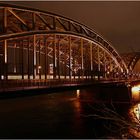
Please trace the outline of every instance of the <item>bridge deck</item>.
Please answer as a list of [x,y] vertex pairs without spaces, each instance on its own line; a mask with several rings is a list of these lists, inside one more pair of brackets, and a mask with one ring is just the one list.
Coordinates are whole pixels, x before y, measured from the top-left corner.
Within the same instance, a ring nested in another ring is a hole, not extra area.
[[124,79],[119,80],[121,79],[111,80],[112,79],[104,80],[106,79],[99,80],[95,80],[85,79],[81,80],[76,79],[72,79],[72,80],[41,80],[10,80],[4,80],[0,81],[0,93],[5,92],[19,91],[34,90],[56,88],[72,87],[81,86],[91,85],[102,84],[123,84],[127,85],[133,82],[133,83],[137,83],[139,81],[135,79],[128,80]]

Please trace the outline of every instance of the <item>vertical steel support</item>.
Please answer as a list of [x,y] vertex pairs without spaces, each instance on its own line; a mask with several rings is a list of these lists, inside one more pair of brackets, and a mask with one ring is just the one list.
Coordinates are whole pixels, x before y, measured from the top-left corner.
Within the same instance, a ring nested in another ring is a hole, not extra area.
[[13,50],[14,48],[13,56],[14,54],[14,59],[13,57],[14,61],[14,73],[18,72],[17,71],[17,69],[16,60],[17,62],[16,57],[16,50],[17,44],[15,42],[14,46]]
[[90,69],[91,67],[90,71],[90,75],[92,79],[93,77],[92,78],[93,69],[93,52],[92,54],[93,50],[92,46],[93,48],[92,43],[92,42],[90,42],[90,67],[91,65]]
[[[7,68],[7,56],[8,58],[7,53],[7,40],[4,40],[3,44],[4,50],[4,79],[7,79],[8,78],[8,74],[7,71],[8,73]],[[7,8],[2,9],[4,10],[3,13],[3,32],[6,33],[7,31]]]
[[107,77],[106,73],[107,75],[106,70],[107,70],[106,65],[106,55],[105,50],[103,55],[104,59],[104,76],[105,80]]
[[99,46],[97,46],[97,51],[98,63],[98,81],[100,78],[100,57]]
[[7,79],[8,78],[7,67],[7,47],[8,43],[7,45],[7,40],[4,40],[4,79]]
[[24,57],[23,59],[24,55],[23,52],[24,54],[24,43],[22,39],[21,41],[21,67],[22,79],[24,79]]
[[[54,37],[53,46],[53,79],[56,79],[56,35],[54,35],[53,39]],[[53,20],[53,30],[56,30],[56,17],[54,15]]]
[[[33,79],[36,79],[36,75],[37,71],[36,66],[37,62],[36,57],[36,35],[33,35]],[[32,30],[36,30],[35,29],[36,25],[35,27],[36,21],[36,15],[33,11],[32,16]]]
[[110,66],[110,72],[112,72],[112,68],[111,59],[109,60]]
[[71,36],[69,36],[69,77],[71,80],[72,73],[71,62],[72,64],[71,59]]
[[57,55],[58,53],[57,59],[58,57],[57,62],[57,67],[58,75],[58,79],[60,79],[60,36],[59,34],[58,44],[57,53],[58,51]]
[[39,74],[39,79],[41,79],[41,68],[42,70],[41,61],[41,41],[39,39],[39,64],[38,68]]
[[7,63],[7,40],[4,40],[4,61],[6,65]]
[[73,66],[72,66],[74,78],[74,80],[76,75],[75,68],[75,58],[73,56]]
[[48,59],[47,61],[48,57],[47,59],[47,38],[44,37],[44,41],[45,53],[45,80],[47,80],[47,65],[48,67],[47,63]]
[[83,80],[83,75],[84,77],[83,73],[84,75],[83,71],[84,73],[83,60],[83,39],[81,37],[81,75]]
[[28,55],[28,79],[30,79],[30,49],[29,51],[30,47],[30,40],[28,38],[28,44],[27,42],[28,47],[27,45],[28,49],[27,47]]
[[66,78],[67,73],[66,60],[66,55],[64,53],[64,70],[65,80]]
[[33,79],[36,79],[36,63],[37,65],[36,56],[36,35],[33,35]]
[[109,57],[109,72],[112,79],[112,68],[111,59]]
[[[46,73],[48,76],[49,72],[49,63],[48,50],[48,41],[46,44]],[[49,38],[48,36],[47,40]]]
[[57,78],[56,77],[56,35],[54,35],[53,39],[54,37],[53,44],[53,79]]

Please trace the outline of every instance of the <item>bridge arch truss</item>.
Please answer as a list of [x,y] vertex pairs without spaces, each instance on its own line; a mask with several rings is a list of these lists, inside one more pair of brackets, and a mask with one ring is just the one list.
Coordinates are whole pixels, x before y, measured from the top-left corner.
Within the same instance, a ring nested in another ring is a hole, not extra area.
[[122,57],[125,62],[125,64],[126,64],[129,71],[129,77],[136,77],[136,78],[140,77],[140,67],[139,69],[140,61],[140,52],[134,52],[130,53],[126,53],[122,54]]
[[0,75],[0,80],[7,79],[62,79],[90,79],[98,77],[98,78],[111,78],[119,76],[124,74],[128,71],[126,66],[124,62],[120,56],[110,43],[107,42],[102,36],[98,34],[94,31],[86,26],[75,21],[58,15],[43,11],[34,9],[11,5],[3,4],[3,2],[0,6],[0,68],[1,66]]

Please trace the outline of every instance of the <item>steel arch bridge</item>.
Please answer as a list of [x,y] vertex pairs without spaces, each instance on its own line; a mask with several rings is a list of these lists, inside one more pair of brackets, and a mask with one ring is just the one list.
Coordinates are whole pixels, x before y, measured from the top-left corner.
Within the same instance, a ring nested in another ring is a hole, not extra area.
[[134,52],[132,53],[128,53],[122,54],[122,58],[123,58],[128,68],[128,69],[133,70],[135,67],[140,58],[140,52]]
[[14,80],[18,79],[25,80],[35,80],[40,79],[45,80],[52,79],[54,80],[59,79],[69,79],[67,80],[76,79],[96,79],[98,76],[98,79],[113,78],[128,72],[126,64],[111,44],[105,40],[102,36],[96,33],[95,31],[80,23],[62,16],[48,12],[35,9],[0,3],[0,68],[0,80]]
[[134,75],[139,77],[140,75],[140,71],[139,67],[140,63],[140,52],[134,52],[132,53],[128,53],[122,54],[122,57],[125,62],[125,64],[126,64],[128,69],[129,69],[130,72],[129,73],[130,75]]

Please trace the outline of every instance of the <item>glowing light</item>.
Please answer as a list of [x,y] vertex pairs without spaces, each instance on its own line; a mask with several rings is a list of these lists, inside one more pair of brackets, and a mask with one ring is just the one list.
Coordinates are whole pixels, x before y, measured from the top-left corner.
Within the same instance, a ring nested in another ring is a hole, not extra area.
[[39,65],[38,68],[38,73],[39,75],[41,71],[40,71],[42,67],[42,66]]
[[76,93],[77,94],[77,98],[81,97],[80,96],[80,90],[77,90]]
[[14,73],[16,73],[16,67],[14,65]]
[[138,120],[140,119],[140,110],[138,108],[134,108],[134,112]]
[[38,65],[38,69],[41,69],[43,67],[39,66]]
[[140,86],[134,86],[134,88],[133,86],[131,90],[132,94],[132,99],[136,101],[139,100],[140,100]]
[[133,86],[131,90],[134,94],[135,93],[139,92],[140,88],[136,86],[134,88]]
[[137,129],[130,128],[129,130],[130,134],[131,134],[136,137],[139,138],[140,138],[140,134],[139,127],[140,121],[139,123],[140,119],[140,107],[139,109],[140,105],[140,104],[138,104],[136,105],[131,107],[131,109],[129,111],[129,116],[134,123],[135,121],[136,127]]
[[50,71],[49,69],[50,74],[53,74],[53,64],[49,64],[49,65]]
[[3,80],[4,79],[4,75],[1,75],[1,79]]
[[138,108],[140,111],[140,104],[138,104]]

